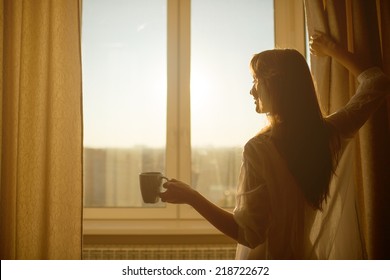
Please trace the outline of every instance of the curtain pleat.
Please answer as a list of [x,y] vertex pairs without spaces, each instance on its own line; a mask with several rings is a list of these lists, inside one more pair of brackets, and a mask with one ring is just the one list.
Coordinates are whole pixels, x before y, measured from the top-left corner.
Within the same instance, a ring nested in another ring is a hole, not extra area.
[[[356,138],[356,146],[354,160],[356,167],[357,191],[356,210],[359,216],[359,223],[365,246],[367,257],[371,259],[388,259],[390,255],[390,211],[389,207],[390,195],[390,140],[388,103],[381,107],[368,121],[362,128]],[[339,42],[353,51],[363,55],[368,59],[381,66],[389,73],[389,19],[389,1],[383,0],[372,1],[356,0],[332,1],[309,0],[305,1],[310,35],[316,29],[327,32]],[[319,98],[322,102],[328,102],[326,105],[330,113],[343,106],[355,91],[356,86],[354,78],[350,83],[345,83],[352,78],[334,62],[321,65],[317,62],[318,58],[312,58],[314,66],[313,70],[316,80],[320,80],[326,85],[318,88]],[[325,23],[317,23],[320,18],[325,19]],[[321,30],[324,25],[326,29]]]
[[2,259],[81,259],[82,221],[82,120],[81,69],[79,0],[52,1],[48,0],[37,1],[3,0],[4,33],[1,44],[3,48],[3,62],[1,66],[3,77],[2,102],[1,189],[1,211],[0,215],[1,236],[0,251]]
[[[383,1],[377,0],[377,6],[379,10],[380,14],[379,22],[380,28],[381,50],[382,54],[383,68],[386,74],[390,76],[390,19],[390,1]],[[390,110],[388,110],[388,122],[390,127]],[[387,108],[390,108],[390,98],[388,98],[387,103]]]
[[[366,240],[368,257],[372,259],[383,259],[390,256],[390,250],[389,239],[390,213],[388,203],[390,196],[390,134],[388,120],[387,104],[383,104],[374,114],[360,131],[359,136],[360,143],[361,175],[362,188],[359,191],[363,194],[359,195],[364,198],[364,208],[360,206],[360,211],[365,222],[366,228],[364,229]],[[377,6],[375,1],[360,1],[351,1],[353,20],[353,42],[355,51],[359,53],[364,54],[366,58],[378,65],[383,66],[385,61],[382,58],[379,22],[377,17],[382,18],[381,13]],[[377,1],[384,3],[385,1]]]

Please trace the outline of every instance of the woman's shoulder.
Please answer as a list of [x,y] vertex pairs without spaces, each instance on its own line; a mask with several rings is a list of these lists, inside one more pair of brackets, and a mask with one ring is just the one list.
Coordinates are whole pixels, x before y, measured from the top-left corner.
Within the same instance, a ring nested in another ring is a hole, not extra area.
[[265,151],[269,150],[269,145],[271,145],[271,133],[268,129],[268,131],[263,131],[258,134],[247,141],[244,148],[244,154],[255,154],[262,153]]
[[271,141],[271,132],[269,131],[264,131],[259,133],[247,141],[246,145],[263,145]]

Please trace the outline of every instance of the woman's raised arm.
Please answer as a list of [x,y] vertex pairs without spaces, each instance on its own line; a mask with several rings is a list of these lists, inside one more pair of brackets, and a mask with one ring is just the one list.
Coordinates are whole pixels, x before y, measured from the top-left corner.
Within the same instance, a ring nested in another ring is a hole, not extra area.
[[329,56],[337,61],[346,68],[356,77],[357,77],[365,70],[375,65],[367,62],[361,57],[354,53],[350,52],[335,42],[334,40],[324,33],[317,31],[310,38],[310,51],[313,55],[318,56]]
[[357,78],[359,85],[355,94],[343,108],[328,117],[328,121],[334,125],[343,138],[351,138],[366,121],[370,116],[381,104],[389,93],[390,89],[390,80],[378,67],[366,62],[358,55],[350,52],[346,50],[338,44],[326,34],[317,31],[311,38],[310,43],[310,50],[313,55],[320,56],[330,56],[344,66]]

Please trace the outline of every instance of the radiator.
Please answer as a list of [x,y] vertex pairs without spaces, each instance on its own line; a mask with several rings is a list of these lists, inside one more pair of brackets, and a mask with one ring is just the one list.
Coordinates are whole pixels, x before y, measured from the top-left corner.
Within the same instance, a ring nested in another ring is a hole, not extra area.
[[96,246],[90,245],[86,248],[83,248],[83,259],[86,260],[173,260],[171,259],[180,260],[221,260],[234,259],[235,257],[236,246],[233,244],[208,245],[203,244],[197,245],[137,245],[111,246],[104,246],[100,245]]

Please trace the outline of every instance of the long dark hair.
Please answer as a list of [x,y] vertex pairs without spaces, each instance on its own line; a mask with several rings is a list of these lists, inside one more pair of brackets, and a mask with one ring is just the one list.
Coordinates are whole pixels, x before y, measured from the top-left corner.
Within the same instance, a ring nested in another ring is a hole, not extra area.
[[315,88],[309,68],[304,58],[298,51],[291,49],[275,49],[256,54],[251,61],[251,68],[256,77],[263,85],[270,102],[269,114],[271,123],[270,129],[272,134],[274,129],[277,125],[281,134],[274,137],[276,146],[287,162],[288,166],[309,204],[316,209],[322,209],[322,204],[326,199],[329,192],[329,185],[337,160],[337,155],[332,147],[332,139],[329,128],[323,117],[317,98]]

